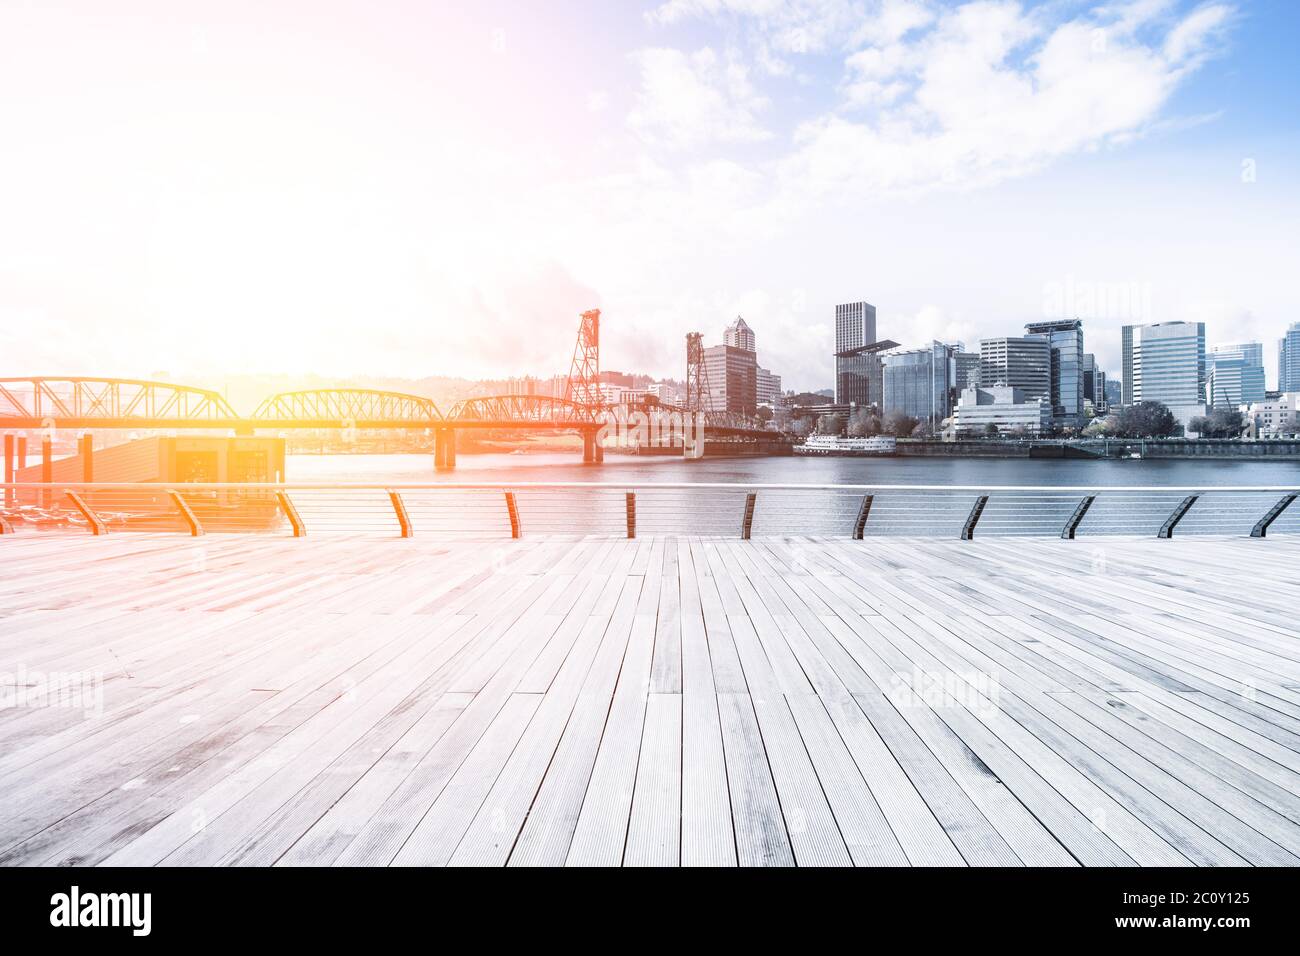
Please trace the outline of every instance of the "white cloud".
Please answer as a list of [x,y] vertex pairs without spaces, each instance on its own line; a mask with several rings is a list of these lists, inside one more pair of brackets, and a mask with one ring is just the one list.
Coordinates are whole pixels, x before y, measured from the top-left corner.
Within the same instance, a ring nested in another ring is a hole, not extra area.
[[679,50],[658,48],[639,51],[632,55],[641,72],[641,84],[636,105],[627,120],[629,126],[644,142],[681,149],[687,149],[710,143],[756,142],[769,138],[771,134],[760,125],[756,116],[767,106],[767,100],[757,92],[749,80],[747,68],[733,56],[719,57],[710,47],[689,54]]
[[1201,63],[1232,14],[1223,4],[1201,7],[1170,26],[1161,42],[1143,43],[1134,34],[1160,12],[1156,4],[1127,5],[1053,25],[1040,10],[1025,10],[1018,3],[981,0],[947,11],[930,29],[897,41],[862,49],[846,58],[845,106],[877,108],[870,121],[851,121],[834,112],[805,121],[795,131],[796,150],[782,162],[781,176],[785,190],[817,195],[846,190],[872,195],[917,191],[944,185],[979,186],[1031,172],[1059,157],[1131,139],[1156,121],[1180,79]]

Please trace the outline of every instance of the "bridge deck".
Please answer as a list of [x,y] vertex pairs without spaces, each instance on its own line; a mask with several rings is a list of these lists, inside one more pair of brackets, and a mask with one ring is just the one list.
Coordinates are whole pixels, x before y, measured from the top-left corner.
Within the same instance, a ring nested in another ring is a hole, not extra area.
[[17,675],[20,692],[53,673],[103,672],[102,715],[62,705],[0,709],[0,862],[14,863],[227,864],[1292,864],[1300,861],[1300,656],[1293,590],[1300,540],[914,541],[531,538],[517,543],[399,540],[119,534],[104,538],[26,535],[0,539],[0,672]]

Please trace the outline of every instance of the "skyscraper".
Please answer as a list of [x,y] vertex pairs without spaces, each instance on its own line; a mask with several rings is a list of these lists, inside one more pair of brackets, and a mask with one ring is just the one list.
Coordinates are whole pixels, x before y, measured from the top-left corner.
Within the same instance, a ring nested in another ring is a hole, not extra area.
[[1291,325],[1285,335],[1279,342],[1279,389],[1281,393],[1300,392],[1300,321]]
[[710,392],[706,398],[706,410],[750,415],[754,414],[757,401],[757,369],[756,352],[725,344],[704,348],[704,363]]
[[1081,423],[1084,396],[1082,375],[1083,339],[1082,321],[1077,320],[1026,323],[1026,337],[1037,337],[1047,342],[1051,348],[1050,363],[1050,395],[1055,423],[1059,425],[1077,425]]
[[1138,326],[1130,325],[1124,325],[1122,329],[1121,395],[1121,404],[1128,405],[1133,403],[1133,331]]
[[1208,357],[1206,400],[1208,406],[1217,408],[1234,409],[1241,404],[1250,404],[1263,401],[1265,394],[1265,373],[1263,363],[1263,345],[1258,342],[1220,344],[1213,347]]
[[936,425],[951,414],[955,393],[955,352],[952,347],[936,341],[928,348],[885,353],[881,358],[883,365],[883,410],[885,414],[900,412],[922,421]]
[[1205,414],[1206,356],[1204,323],[1176,321],[1132,327],[1132,394],[1134,402],[1158,401],[1166,405],[1185,427],[1192,417]]
[[756,353],[756,338],[752,329],[739,314],[735,321],[724,329],[724,344],[736,348]]
[[879,402],[880,361],[878,356],[868,352],[847,354],[876,342],[876,311],[874,306],[865,301],[836,305],[835,332],[836,402],[840,404],[866,404]]
[[1003,385],[1020,389],[1024,398],[1029,401],[1040,399],[1051,401],[1052,363],[1050,343],[1040,336],[984,338],[980,342],[980,386],[984,388]]

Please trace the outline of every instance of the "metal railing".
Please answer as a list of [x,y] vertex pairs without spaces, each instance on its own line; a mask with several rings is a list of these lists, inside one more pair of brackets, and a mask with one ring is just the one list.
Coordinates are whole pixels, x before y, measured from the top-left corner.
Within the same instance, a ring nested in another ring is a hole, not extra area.
[[369,483],[89,483],[3,484],[0,533],[71,529],[100,535],[126,531],[163,531],[198,535],[210,532],[256,532],[300,536],[329,533],[431,534],[449,537],[520,537],[531,534],[611,535],[684,534],[750,537],[803,535],[956,537],[967,541],[977,537],[1019,535],[1073,538],[1106,535],[1178,536],[1300,533],[1300,486],[1175,487],[1001,486],[565,482],[385,484]]

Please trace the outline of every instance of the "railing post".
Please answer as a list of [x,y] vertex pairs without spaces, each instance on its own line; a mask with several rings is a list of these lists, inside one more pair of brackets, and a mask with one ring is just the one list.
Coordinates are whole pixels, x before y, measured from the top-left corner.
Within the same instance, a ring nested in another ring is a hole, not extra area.
[[1095,500],[1096,495],[1089,495],[1082,499],[1067,522],[1061,533],[1061,539],[1074,539],[1077,528]]
[[973,539],[974,530],[989,498],[989,495],[981,495],[977,499],[973,507],[966,520],[960,535],[960,540],[969,540]]
[[511,538],[516,539],[521,538],[521,527],[516,498],[514,492],[505,492],[504,494],[507,507],[511,530]]
[[49,510],[52,506],[52,490],[48,487],[53,481],[53,471],[52,440],[48,434],[42,437],[41,446],[41,481],[45,486],[40,493],[42,509]]
[[168,493],[189,527],[192,536],[200,536],[205,533],[197,517],[179,491],[168,489]]
[[0,515],[0,534],[11,534],[15,533],[12,524],[2,515]]
[[626,492],[626,524],[627,536],[630,540],[636,537],[636,497],[634,492]]
[[1282,514],[1297,498],[1297,494],[1287,494],[1270,508],[1268,512],[1255,524],[1251,532],[1251,537],[1262,538],[1266,536],[1267,530],[1274,520]]
[[388,493],[401,530],[401,537],[408,538],[413,536],[413,531],[406,508],[400,495],[397,491],[389,489]]
[[757,492],[751,492],[747,494],[742,524],[741,535],[742,540],[749,540],[751,537],[752,523],[756,504]]
[[[14,482],[15,476],[14,458],[15,452],[14,442],[15,436],[11,433],[6,433],[4,437],[4,447],[3,482],[7,484]],[[4,493],[4,508],[10,508],[14,507],[14,492],[12,488],[6,487]]]
[[1157,535],[1161,539],[1167,539],[1172,538],[1174,530],[1177,525],[1199,497],[1199,493],[1185,497],[1164,522]]
[[869,494],[863,497],[854,525],[853,539],[858,540],[863,539],[865,526],[869,516],[873,501],[873,495]]
[[107,527],[103,521],[75,491],[65,490],[65,494],[87,521],[93,534],[97,536],[107,534]]
[[306,535],[305,526],[294,504],[285,491],[281,490],[276,492],[276,497],[280,507],[292,526],[294,537],[301,537]]

